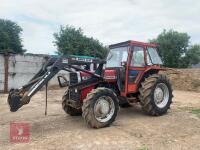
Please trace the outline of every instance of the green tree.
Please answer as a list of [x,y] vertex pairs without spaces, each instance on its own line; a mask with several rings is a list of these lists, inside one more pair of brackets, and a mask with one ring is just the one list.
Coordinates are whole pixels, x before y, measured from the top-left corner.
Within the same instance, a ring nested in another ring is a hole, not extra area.
[[1,19],[0,20],[0,52],[3,53],[13,52],[14,53],[23,53],[26,51],[23,48],[22,44],[22,40],[20,36],[22,31],[22,28],[16,24],[16,23],[9,20]]
[[[158,51],[160,55],[162,60],[163,60],[164,66],[169,67],[173,67],[175,68],[188,66],[188,62],[184,62],[186,59],[186,53],[188,49],[190,36],[186,33],[180,33],[176,31],[172,30],[167,31],[165,30],[160,34],[159,34],[157,38],[149,41],[152,42],[159,44],[158,45]],[[183,62],[185,63],[183,66]]]
[[103,46],[104,45],[97,40],[91,37],[86,37],[83,33],[82,29],[80,28],[77,29],[72,26],[61,26],[60,30],[58,33],[54,33],[55,40],[54,43],[56,44],[58,51],[59,54],[63,54],[72,55],[70,54],[77,55],[87,55],[96,57],[103,58],[106,56],[107,52],[107,48]]
[[194,65],[200,63],[200,45],[196,45],[198,44],[190,46],[187,52],[186,51],[186,56],[185,57],[187,62],[189,66]]

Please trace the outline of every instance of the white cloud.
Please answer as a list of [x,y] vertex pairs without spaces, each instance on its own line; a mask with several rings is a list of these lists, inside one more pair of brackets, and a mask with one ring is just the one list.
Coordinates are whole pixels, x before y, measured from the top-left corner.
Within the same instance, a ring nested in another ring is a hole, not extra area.
[[59,26],[68,24],[73,25],[76,27],[81,27],[86,35],[91,36],[98,39],[105,44],[109,44],[132,39],[134,40],[147,41],[148,39],[156,37],[164,28],[168,29],[172,28],[179,31],[188,33],[191,37],[192,43],[200,43],[200,1],[196,0],[179,0],[175,1],[169,0],[150,0],[152,1],[142,0],[138,1],[134,0],[115,0],[111,1],[105,0],[75,0],[59,0],[55,1],[43,0],[1,0],[0,11],[0,17],[10,19],[18,22],[21,27],[22,25],[23,31],[24,46],[29,52],[36,53],[52,53],[57,49],[53,45],[53,33],[59,31]]

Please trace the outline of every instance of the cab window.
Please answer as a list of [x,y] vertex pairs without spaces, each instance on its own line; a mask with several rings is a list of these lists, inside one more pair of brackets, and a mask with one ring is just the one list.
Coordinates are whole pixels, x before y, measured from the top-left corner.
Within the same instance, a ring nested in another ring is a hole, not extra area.
[[148,54],[147,55],[147,63],[148,65],[157,64],[162,64],[162,62],[158,54],[156,49],[151,47],[148,47],[147,50]]
[[128,52],[128,47],[118,47],[120,48],[115,48],[110,50],[109,54],[108,54],[106,67],[121,67],[121,62],[127,62]]
[[144,55],[144,51],[143,47],[134,46],[132,49],[132,53],[131,66],[138,67],[144,67],[145,66]]

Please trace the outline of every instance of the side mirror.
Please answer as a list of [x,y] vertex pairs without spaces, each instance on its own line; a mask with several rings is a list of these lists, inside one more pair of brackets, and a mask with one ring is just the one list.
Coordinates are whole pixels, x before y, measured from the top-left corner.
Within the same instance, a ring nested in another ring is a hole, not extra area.
[[62,87],[66,87],[70,84],[69,83],[65,77],[63,76],[57,76],[58,82],[59,82],[59,86],[62,88]]
[[127,64],[127,62],[126,61],[122,61],[121,64],[121,66],[125,67]]

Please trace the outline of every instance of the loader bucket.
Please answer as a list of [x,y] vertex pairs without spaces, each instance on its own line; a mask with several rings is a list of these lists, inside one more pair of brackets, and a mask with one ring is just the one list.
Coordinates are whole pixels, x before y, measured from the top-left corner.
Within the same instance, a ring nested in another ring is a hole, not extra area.
[[7,101],[10,108],[11,113],[12,112],[16,112],[22,105],[21,100],[20,102],[20,97],[21,96],[17,95],[16,90],[12,90],[14,89],[10,90],[9,95]]

